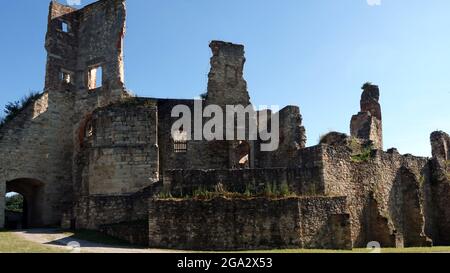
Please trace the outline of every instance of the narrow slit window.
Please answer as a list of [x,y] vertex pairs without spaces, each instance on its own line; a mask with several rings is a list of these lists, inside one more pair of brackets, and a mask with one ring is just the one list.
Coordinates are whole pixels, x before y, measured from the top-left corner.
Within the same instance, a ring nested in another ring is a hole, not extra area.
[[61,30],[66,33],[68,33],[70,31],[70,27],[68,23],[63,21],[61,24]]
[[88,122],[85,129],[85,137],[90,138],[93,136],[94,132],[92,122]]

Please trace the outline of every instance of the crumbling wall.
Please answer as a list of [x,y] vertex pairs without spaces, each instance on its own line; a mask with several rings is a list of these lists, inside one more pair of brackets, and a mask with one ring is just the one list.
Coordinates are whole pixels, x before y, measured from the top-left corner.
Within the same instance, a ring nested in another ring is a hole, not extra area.
[[[324,146],[323,153],[325,195],[343,195],[348,196],[349,209],[352,220],[352,237],[355,247],[365,247],[368,242],[378,239],[390,244],[390,247],[407,245],[422,246],[431,244],[428,238],[433,234],[426,222],[432,222],[431,215],[424,213],[431,201],[430,196],[425,194],[430,186],[430,172],[427,159],[409,155],[403,156],[393,150],[389,153],[373,150],[371,156],[364,160],[353,157],[348,147]],[[414,224],[409,231],[404,229],[412,223]],[[404,224],[406,216],[413,220],[406,220],[408,224]],[[403,175],[406,169],[409,174],[408,176]],[[390,238],[395,234],[395,240]],[[376,223],[368,222],[376,220]],[[377,209],[372,205],[376,204]]]
[[[50,5],[48,27],[46,39],[46,47],[48,54],[46,81],[46,90],[53,90],[70,89],[77,93],[77,110],[85,109],[83,100],[89,97],[86,91],[92,89],[91,92],[98,92],[97,97],[107,103],[115,97],[122,95],[124,84],[123,51],[123,39],[125,31],[125,23],[126,13],[124,0],[111,0],[107,1],[98,1],[79,10],[52,1]],[[102,85],[94,88],[90,83],[92,79],[89,74],[92,68],[102,67]],[[69,78],[62,77],[62,73],[70,75]]]
[[162,187],[161,183],[155,183],[143,190],[133,194],[121,195],[97,195],[86,196],[79,198],[77,203],[74,208],[74,212],[72,220],[75,228],[80,229],[100,230],[103,227],[110,225],[147,221],[148,217],[148,200],[156,194],[160,192]]
[[219,198],[208,201],[184,200],[151,200],[149,207],[149,231],[150,247],[198,250],[236,250],[286,248],[316,248],[351,249],[350,224],[345,198],[315,197],[317,198],[296,198],[273,200],[261,198],[257,199],[234,199],[230,200]]
[[246,60],[244,56],[244,46],[220,41],[212,41],[210,45],[213,55],[211,59],[211,69],[209,74],[208,89],[206,104],[213,104],[221,106],[232,105],[242,105],[245,107],[250,104],[250,97],[247,90],[247,84],[243,77],[243,73],[244,65]]
[[290,192],[303,195],[323,195],[325,192],[325,186],[323,182],[323,167],[321,146],[301,150],[297,166],[292,168],[274,168],[252,169],[225,169],[207,170],[203,169],[171,170],[165,170],[163,178],[165,187],[175,196],[192,195],[193,191],[201,189],[204,190],[215,191],[216,187],[221,184],[225,191],[243,193],[247,191],[254,193],[263,193],[266,187],[270,186],[275,191],[287,186]]
[[[269,152],[261,151],[260,146],[262,142],[258,141],[255,150],[255,157],[256,166],[260,168],[287,167],[292,167],[297,165],[298,163],[297,159],[299,155],[299,151],[306,147],[306,131],[304,126],[302,126],[302,118],[299,107],[293,106],[287,106],[270,118],[268,125],[270,125],[271,118],[278,119],[279,121],[279,145],[277,150]],[[264,122],[261,119],[260,122]],[[258,125],[262,127],[262,124]]]
[[[194,140],[194,100],[158,99],[158,131],[160,154],[160,173],[163,174],[165,170],[174,169],[220,169],[227,168],[229,164],[229,158],[228,143],[225,141],[216,141]],[[172,110],[176,105],[182,105],[188,107],[191,111],[192,116],[191,123],[191,140],[186,143],[187,147],[186,151],[177,153],[174,148],[174,140],[171,134],[172,125],[180,118],[171,116]],[[202,102],[202,108],[203,112],[204,102]]]
[[15,117],[4,125],[0,130],[0,173],[1,183],[4,188],[7,181],[13,188],[15,181],[26,179],[30,181],[39,180],[43,185],[42,199],[39,204],[42,208],[40,214],[33,217],[37,220],[33,223],[37,226],[58,224],[62,211],[72,203],[72,196],[71,152],[72,152],[70,113],[73,103],[72,97],[66,93],[52,93],[46,92],[27,106]]
[[382,120],[381,107],[379,103],[380,94],[378,86],[367,84],[363,86],[364,90],[360,101],[361,107],[361,111],[356,115],[352,117],[350,128],[351,136],[365,140],[369,140],[373,142],[373,147],[376,149],[383,149]]
[[449,206],[450,202],[450,136],[444,132],[435,132],[430,135],[433,158],[431,159],[432,177],[432,193],[434,201],[434,214],[436,225],[436,234],[435,243],[438,245],[446,245],[450,244],[450,210]]
[[119,194],[134,193],[159,181],[159,157],[157,131],[157,111],[156,102],[151,100],[137,100],[131,99],[127,102],[120,103],[104,108],[100,108],[93,113],[90,127],[85,128],[86,140],[84,149],[88,150],[88,158],[79,162],[82,167],[78,168],[81,173],[82,184],[88,187],[88,194],[92,195],[105,194]]

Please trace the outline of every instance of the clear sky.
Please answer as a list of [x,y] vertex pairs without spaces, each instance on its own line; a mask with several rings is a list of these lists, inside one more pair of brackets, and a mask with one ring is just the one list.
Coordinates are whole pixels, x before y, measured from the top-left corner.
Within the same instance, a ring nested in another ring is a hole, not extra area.
[[[208,46],[210,40],[222,40],[245,44],[247,60],[245,74],[252,100],[255,105],[300,105],[307,132],[309,146],[317,144],[320,135],[332,130],[348,133],[351,116],[358,112],[362,83],[369,81],[380,86],[383,116],[385,149],[396,146],[401,153],[430,156],[429,134],[438,129],[450,132],[450,15],[450,0],[206,0],[127,0],[128,15],[125,49],[126,86],[138,95],[147,97],[194,98],[206,90],[210,53]],[[43,89],[46,55],[44,44],[49,0],[17,0],[3,1],[0,11],[1,32],[0,106],[18,99],[31,90]],[[83,5],[94,1],[81,0]]]

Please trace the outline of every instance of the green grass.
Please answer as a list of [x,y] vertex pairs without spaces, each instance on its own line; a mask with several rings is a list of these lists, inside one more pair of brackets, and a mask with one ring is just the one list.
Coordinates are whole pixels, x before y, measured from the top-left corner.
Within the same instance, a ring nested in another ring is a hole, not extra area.
[[364,162],[368,162],[372,156],[372,147],[366,147],[362,152],[362,153],[355,155],[352,156],[351,159],[353,162],[358,163]]
[[64,249],[48,246],[33,242],[31,242],[13,233],[4,230],[0,230],[0,253],[66,253],[70,251]]
[[[323,254],[321,253],[330,254],[347,254],[356,253],[354,254],[360,253],[364,254],[365,253],[371,253],[371,250],[359,248],[358,249],[348,250],[320,250],[314,249],[316,250],[302,249],[284,249],[278,250],[256,251],[246,251],[243,253],[277,253],[281,254],[285,253],[287,254],[291,253],[308,254]],[[415,248],[382,248],[380,253],[440,253],[450,253],[450,247],[426,247],[422,248],[419,247]]]

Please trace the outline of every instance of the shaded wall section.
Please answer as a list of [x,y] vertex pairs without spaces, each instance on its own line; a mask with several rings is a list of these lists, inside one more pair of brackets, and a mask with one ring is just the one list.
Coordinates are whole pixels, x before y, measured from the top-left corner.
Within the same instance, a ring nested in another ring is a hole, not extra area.
[[219,198],[208,201],[182,200],[151,200],[149,208],[149,233],[150,247],[159,248],[171,248],[197,250],[232,250],[290,248],[314,248],[351,249],[350,222],[345,197],[339,198],[316,197],[318,198],[296,198],[275,200],[261,199],[252,199],[246,200],[236,199],[230,200]]

